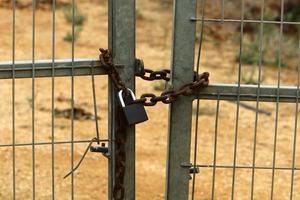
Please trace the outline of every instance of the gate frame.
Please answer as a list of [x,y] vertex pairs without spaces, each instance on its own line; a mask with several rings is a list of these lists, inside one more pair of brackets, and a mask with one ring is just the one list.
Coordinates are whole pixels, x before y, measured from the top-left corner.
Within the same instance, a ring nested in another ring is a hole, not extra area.
[[[172,103],[169,108],[168,135],[167,166],[166,168],[167,172],[165,199],[170,200],[179,200],[188,199],[190,174],[189,175],[190,165],[191,130],[192,120],[192,106],[193,98],[187,96],[183,97],[179,97],[177,101]],[[171,63],[171,83],[174,88],[193,81],[194,56],[195,50],[195,45],[196,23],[190,20],[192,18],[196,16],[196,0],[190,0],[187,4],[187,0],[174,0],[173,9],[173,37]]]
[[[115,63],[121,78],[124,82],[126,86],[135,92],[135,0],[110,0],[108,6],[108,44],[108,48],[112,51],[113,63]],[[120,109],[117,97],[117,92],[111,80],[109,80],[109,92],[108,96],[109,106],[108,128],[109,132],[109,152],[111,152],[111,156],[108,162],[109,168],[108,173],[109,180],[108,199],[112,200],[113,198],[112,194],[114,185],[117,180],[115,176],[115,161],[117,158],[116,152],[118,147],[115,145],[114,141],[118,139],[125,139],[125,152],[126,160],[125,165],[124,188],[125,195],[124,199],[133,200],[135,199],[135,126],[128,126],[125,133],[122,135],[116,135],[115,133],[119,126],[117,118],[120,117]]]

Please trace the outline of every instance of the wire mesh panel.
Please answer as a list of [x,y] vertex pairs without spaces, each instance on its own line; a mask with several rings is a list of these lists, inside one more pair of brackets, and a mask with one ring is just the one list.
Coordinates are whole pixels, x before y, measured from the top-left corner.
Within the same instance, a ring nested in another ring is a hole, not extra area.
[[[197,39],[196,70],[207,71],[211,72],[211,85],[207,88],[200,91],[195,96],[196,101],[193,110],[194,116],[191,158],[191,164],[181,157],[174,159],[170,155],[168,162],[168,174],[172,174],[181,167],[181,176],[176,176],[177,184],[168,188],[167,198],[174,197],[186,192],[185,182],[187,169],[191,172],[190,193],[190,199],[247,198],[275,198],[282,199],[297,198],[297,159],[297,133],[299,86],[299,14],[296,8],[297,2],[293,1],[203,1],[198,1],[198,9],[193,18],[184,14],[188,6],[182,6],[182,1],[175,1],[174,11],[179,17],[181,23],[189,24],[194,21],[198,29]],[[188,156],[185,150],[190,147],[188,142],[182,142],[182,133],[190,132],[189,123],[181,122],[180,135],[175,130],[169,129],[169,154],[173,153]],[[182,27],[174,25],[173,59],[176,60],[176,50],[183,51],[192,50],[193,46],[183,46],[178,40]],[[175,77],[180,75],[176,69],[176,63],[172,66],[175,74],[174,84],[183,81]],[[170,117],[171,128],[179,117],[171,112]],[[172,149],[172,141],[178,141],[176,150]],[[189,112],[189,104],[187,99],[185,110]],[[193,61],[191,57],[185,56],[186,60]],[[174,113],[182,107],[174,107]],[[189,2],[190,7],[194,7],[194,2]],[[176,191],[176,186],[182,189]],[[192,27],[189,32],[194,32]]]
[[297,162],[298,153],[297,149],[299,85],[300,50],[299,28],[300,20],[296,1],[283,0],[279,1],[212,1],[198,0],[198,15],[190,19],[195,22],[198,29],[197,44],[198,50],[196,67],[202,71],[210,71],[213,83],[207,88],[201,91],[195,96],[193,120],[193,129],[191,159],[192,165],[190,188],[190,199],[299,199],[297,176],[298,168]]
[[[108,198],[108,176],[107,159],[99,153],[88,153],[80,169],[66,177],[69,172],[77,168],[78,163],[92,140],[94,145],[102,144],[107,147],[109,142],[107,133],[108,97],[107,77],[97,75],[106,75],[106,72],[99,68],[100,64],[96,59],[90,59],[90,57],[98,58],[98,47],[106,47],[108,42],[107,31],[108,22],[107,3],[99,4],[95,2],[73,1],[68,2],[58,1],[0,1],[1,27],[0,90],[1,95],[0,118],[0,155],[1,159],[0,170],[0,199],[65,199]],[[84,10],[93,4],[94,8],[88,14]],[[87,34],[95,38],[91,42]]]

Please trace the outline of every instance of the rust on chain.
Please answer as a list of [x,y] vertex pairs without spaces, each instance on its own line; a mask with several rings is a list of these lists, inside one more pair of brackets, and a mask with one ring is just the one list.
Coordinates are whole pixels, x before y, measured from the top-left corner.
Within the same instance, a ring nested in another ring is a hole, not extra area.
[[145,106],[153,106],[160,102],[167,104],[169,104],[175,101],[176,101],[179,96],[186,96],[190,95],[195,94],[195,92],[201,88],[207,87],[209,83],[209,73],[207,72],[203,72],[205,73],[200,74],[194,82],[185,84],[182,86],[177,90],[169,90],[162,92],[158,97],[154,94],[150,93],[148,93],[141,95],[141,98],[136,100],[130,103],[141,103]]
[[[155,106],[159,102],[166,103],[164,104],[169,104],[177,100],[179,96],[186,96],[191,95],[196,93],[199,89],[207,87],[209,83],[209,74],[210,73],[206,72],[199,74],[196,73],[198,72],[194,72],[194,78],[193,82],[182,85],[179,89],[175,90],[168,90],[163,92],[158,96],[152,93],[148,93],[142,94],[140,98],[133,101],[131,104],[137,103],[142,104],[145,106]],[[118,90],[122,90],[127,91],[125,85],[122,81],[114,65],[113,64],[111,55],[109,50],[100,49],[101,54],[100,55],[100,60],[103,66],[107,71],[113,81],[115,86]],[[138,76],[145,80],[152,81],[157,80],[161,80],[170,81],[170,75],[171,71],[166,69],[162,70],[154,71],[150,69],[145,69],[136,76]]]
[[144,69],[142,73],[138,75],[140,77],[145,80],[151,81],[158,80],[162,80],[169,81],[170,79],[171,78],[167,76],[170,74],[170,70],[165,69],[165,70],[154,71],[150,69]]
[[100,53],[99,58],[102,66],[107,72],[113,82],[114,85],[117,90],[122,90],[127,93],[127,91],[126,87],[119,74],[116,68],[113,63],[112,58],[111,52],[107,49],[100,48]]
[[[179,96],[185,96],[194,94],[199,89],[208,86],[209,82],[209,73],[205,72],[201,74],[194,73],[194,81],[183,85],[176,90],[171,89],[163,92],[158,96],[152,93],[148,93],[142,94],[140,98],[135,100],[130,103],[135,103],[142,104],[145,106],[155,106],[159,102],[169,104],[177,100]],[[126,126],[120,114],[120,108],[116,109],[119,114],[117,114],[117,118],[119,126],[117,127],[116,134],[119,138],[115,140],[116,149],[115,156],[115,175],[116,179],[113,190],[113,198],[116,200],[122,200],[125,198],[124,179],[125,174],[126,152],[125,154],[126,135],[123,134],[126,133]],[[117,70],[113,62],[112,56],[110,51],[101,48],[99,57],[102,67],[106,70],[112,81],[114,85],[117,90],[123,90],[126,95],[128,91]],[[145,80],[152,81],[157,80],[161,80],[170,81],[170,70],[163,70],[155,71],[148,69],[144,69],[138,76]]]
[[[117,108],[117,115],[116,121],[117,119],[118,126],[116,130],[116,137],[119,137],[115,141],[115,164],[114,168],[115,174],[115,180],[113,188],[113,200],[124,200],[125,198],[124,180],[125,174],[126,152],[125,154],[126,135],[123,134],[126,133],[126,127],[120,113],[120,108]],[[113,63],[112,58],[111,51],[100,48],[100,53],[101,53],[99,57],[102,67],[106,70],[112,81],[116,89],[125,91],[127,93],[126,87]]]

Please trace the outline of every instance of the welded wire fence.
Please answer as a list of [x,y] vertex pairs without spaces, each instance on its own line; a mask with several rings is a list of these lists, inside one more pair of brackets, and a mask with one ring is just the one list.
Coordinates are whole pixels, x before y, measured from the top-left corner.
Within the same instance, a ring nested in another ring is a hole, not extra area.
[[[192,174],[192,179],[190,187],[190,199],[197,199],[299,199],[298,191],[299,185],[297,173],[299,169],[297,158],[299,154],[297,146],[299,86],[300,60],[299,18],[291,18],[291,5],[296,5],[296,2],[283,0],[274,3],[277,7],[277,18],[270,17],[270,1],[252,2],[256,6],[251,6],[251,2],[243,0],[236,2],[222,1],[214,2],[215,7],[219,8],[220,13],[211,13],[205,10],[211,8],[210,2],[203,0],[198,0],[198,10],[199,16],[190,19],[197,23],[199,35],[198,52],[196,66],[197,70],[205,68],[206,43],[211,41],[203,39],[209,37],[209,29],[214,26],[221,27],[231,27],[235,24],[235,29],[239,34],[231,33],[238,37],[236,64],[237,68],[233,67],[236,77],[229,75],[227,81],[235,84],[223,84],[219,80],[205,91],[200,91],[196,98],[194,106],[196,115],[194,119],[192,154],[191,159],[194,167],[198,167],[200,172]],[[284,53],[293,46],[283,46],[286,37],[292,38],[297,47],[293,49],[296,62],[289,67],[293,75],[286,76],[285,70],[287,59]],[[263,76],[263,71],[270,67],[266,61],[269,52],[275,50],[276,61],[271,65],[276,65],[267,76],[271,76],[272,80],[264,81]],[[254,63],[248,62],[251,57],[248,53],[246,40],[250,37],[251,43],[257,43],[252,56],[258,56]],[[240,11],[240,17],[235,19],[230,18],[230,10],[226,10],[226,4],[234,4]],[[269,24],[277,28],[270,30],[278,35],[278,40],[270,45],[265,41],[270,37]],[[251,82],[244,81],[246,69],[250,67],[254,68],[255,74]],[[251,8],[255,11],[255,16],[250,14]],[[286,89],[291,90],[290,94],[285,93]],[[258,35],[257,40],[250,36]],[[291,29],[298,30],[292,34]],[[273,83],[266,87],[265,83]],[[252,27],[251,32],[248,27]]]
[[[27,61],[17,61],[15,52],[28,51],[19,48],[19,40],[26,40],[24,31],[24,37],[16,37],[18,28],[16,24],[23,20],[17,17],[17,0],[12,0],[11,17],[11,29],[11,41],[12,47],[11,62],[0,62],[0,77],[4,94],[11,88],[11,96],[3,95],[1,101],[2,120],[0,142],[1,168],[1,183],[0,198],[9,199],[41,199],[45,198],[58,199],[69,199],[91,197],[95,198],[99,196],[96,188],[102,185],[104,189],[101,196],[107,196],[107,161],[103,159],[96,161],[98,169],[102,167],[103,174],[99,176],[94,167],[85,172],[86,177],[90,174],[90,178],[81,177],[77,179],[75,174],[71,172],[70,177],[64,178],[66,174],[74,169],[84,149],[90,143],[92,138],[96,138],[93,143],[102,143],[108,145],[109,140],[107,134],[102,135],[100,140],[100,131],[97,95],[96,82],[96,75],[102,75],[107,74],[99,68],[99,62],[92,59],[75,59],[75,46],[76,1],[71,1],[72,14],[70,59],[60,60],[56,59],[57,53],[57,6],[54,0],[49,4],[51,16],[51,46],[46,48],[51,50],[51,60],[37,60],[35,56],[39,53],[36,47],[37,0],[33,0],[31,10],[32,27],[31,50],[31,58],[27,57]],[[86,90],[85,95],[88,109],[82,107],[79,100],[75,102],[76,92],[80,90]],[[85,130],[78,130],[75,123],[85,126]],[[70,91],[70,97],[57,93],[61,92]],[[77,87],[76,80],[87,83]],[[74,76],[89,76],[79,78]],[[46,77],[43,81],[40,77]],[[10,114],[11,120],[7,119]],[[107,110],[102,112],[107,114]]]
[[[299,168],[297,158],[299,153],[297,146],[299,86],[300,74],[299,19],[290,13],[295,1],[282,0],[278,3],[262,0],[252,5],[249,1],[209,1],[203,0],[193,1],[177,0],[172,3],[174,7],[171,76],[172,87],[176,88],[193,80],[193,71],[202,72],[208,70],[211,74],[211,85],[193,96],[180,98],[170,106],[167,162],[166,199],[266,199],[297,199],[300,195],[297,191],[300,186],[297,174]],[[22,199],[59,198],[101,198],[105,196],[112,200],[114,187],[118,181],[116,177],[116,164],[118,147],[113,141],[126,138],[124,146],[126,159],[123,163],[126,170],[121,185],[124,188],[126,199],[135,198],[135,129],[127,126],[124,134],[115,134],[120,128],[116,96],[117,92],[109,81],[108,105],[99,112],[99,103],[104,92],[97,90],[97,85],[107,80],[100,79],[95,75],[108,75],[100,66],[100,62],[94,59],[75,59],[76,43],[76,0],[71,1],[71,37],[69,59],[58,60],[58,21],[57,12],[58,6],[55,1],[51,1],[51,48],[51,60],[38,60],[37,37],[37,1],[32,1],[31,16],[31,58],[28,62],[15,59],[18,51],[17,21],[17,0],[12,0],[11,39],[12,47],[11,62],[0,62],[0,78],[3,83],[3,103],[0,107],[6,117],[0,118],[5,125],[0,140],[0,154],[3,160],[0,166],[1,185],[0,198]],[[131,0],[112,0],[108,2],[109,8],[108,16],[109,46],[113,53],[114,63],[121,64],[120,73],[128,88],[134,88],[135,55],[135,2]],[[99,143],[105,143],[108,153],[108,168],[106,158],[89,154],[84,161],[87,165],[65,179],[62,178],[75,168],[92,138]],[[109,114],[109,119],[103,122],[108,124],[108,135],[100,131],[102,114]],[[88,112],[77,105],[80,98],[87,100],[81,104],[88,107]],[[86,128],[77,130],[76,124]],[[48,94],[40,93],[40,89],[46,90]],[[69,97],[65,97],[65,91],[69,91]],[[99,195],[99,187],[105,195]],[[85,91],[79,95],[78,90]],[[48,120],[40,121],[43,117]]]

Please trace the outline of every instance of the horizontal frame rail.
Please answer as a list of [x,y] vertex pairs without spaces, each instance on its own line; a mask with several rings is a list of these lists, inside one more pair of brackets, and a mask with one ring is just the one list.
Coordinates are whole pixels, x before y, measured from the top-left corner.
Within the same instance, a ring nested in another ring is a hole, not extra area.
[[[213,84],[199,91],[199,99],[215,100],[219,99],[220,100],[229,100],[236,101],[238,97],[238,92],[239,88],[237,84]],[[279,102],[294,103],[298,100],[297,94],[297,87],[287,86],[281,86],[279,89]],[[278,90],[277,86],[261,85],[260,90],[259,101],[264,102],[276,102],[277,100]],[[240,101],[257,101],[257,95],[258,85],[241,85],[240,90]],[[195,94],[194,99],[198,98]]]
[[[245,23],[254,23],[261,24],[259,23],[268,24],[276,24],[281,25],[279,24],[290,25],[300,25],[300,22],[294,21],[279,21],[263,20],[264,21],[260,20],[248,19],[249,20],[245,19],[242,21]],[[227,19],[217,18],[219,19],[211,18],[202,20],[201,18],[192,18],[189,20],[194,21],[200,22],[202,21],[206,22],[219,23],[227,22],[228,23],[241,23],[242,20],[240,19]]]
[[[76,76],[97,75],[107,75],[106,71],[102,68],[100,68],[101,64],[98,60],[90,59],[75,59],[73,63],[71,59],[61,59],[59,60],[55,60],[54,65],[54,77],[72,76],[72,72],[75,77]],[[12,62],[0,62],[0,79],[9,79],[13,78],[13,68],[15,68],[15,78],[32,78],[32,65],[33,65],[32,61],[19,61],[14,64],[14,66]],[[34,64],[35,73],[35,77],[52,77],[52,60],[37,60]],[[94,66],[94,72],[92,69]],[[72,67],[74,70],[72,71]]]
[[[72,143],[76,144],[85,143],[89,143],[92,141],[90,140],[75,140],[77,141],[73,140],[75,141],[56,141],[52,143],[53,142],[42,142],[28,143],[24,143],[8,144],[0,144],[0,148],[7,147],[13,147],[11,146],[19,147],[30,146],[30,147],[34,144],[36,146],[50,145],[55,144],[55,145],[62,144],[68,144]],[[107,139],[103,140],[99,140],[99,142],[109,142],[109,140]]]
[[[294,170],[299,171],[300,169],[300,168],[294,167],[295,168],[291,167],[290,168],[288,167],[274,167],[274,168],[270,166],[271,167],[263,166],[235,166],[236,170],[237,169],[251,169],[268,170],[274,170],[272,169],[279,170]],[[234,167],[234,166],[222,165],[196,165],[195,167],[204,168],[208,168],[225,169],[233,169]]]

